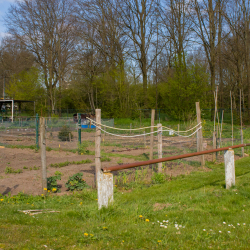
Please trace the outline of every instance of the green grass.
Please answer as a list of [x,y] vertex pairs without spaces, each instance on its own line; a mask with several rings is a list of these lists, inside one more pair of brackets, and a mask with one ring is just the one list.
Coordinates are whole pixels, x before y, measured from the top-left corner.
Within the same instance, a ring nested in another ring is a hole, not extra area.
[[[249,158],[245,158],[236,162],[236,186],[228,190],[224,189],[224,168],[223,164],[216,165],[206,164],[212,171],[208,172],[195,172],[187,176],[180,176],[162,184],[147,184],[138,183],[128,192],[121,187],[115,188],[114,199],[114,204],[106,209],[97,210],[97,195],[95,190],[87,190],[68,196],[31,196],[20,194],[14,197],[8,196],[0,197],[0,248],[7,249],[45,249],[45,245],[50,249],[249,249],[250,211],[250,165]],[[17,211],[26,209],[53,209],[61,213],[48,213],[31,216]],[[168,219],[167,228],[162,228],[157,221],[161,222]],[[155,211],[155,207],[162,208]],[[174,224],[178,224],[178,230]]]
[[93,162],[89,159],[85,159],[87,160],[75,161],[71,161],[73,162],[67,161],[59,163],[50,164],[50,167],[60,168],[65,166],[72,165],[77,165],[89,163],[91,163]]

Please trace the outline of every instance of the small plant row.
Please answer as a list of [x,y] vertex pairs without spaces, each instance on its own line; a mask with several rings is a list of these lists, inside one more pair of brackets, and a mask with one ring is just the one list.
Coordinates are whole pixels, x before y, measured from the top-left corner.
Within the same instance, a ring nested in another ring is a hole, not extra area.
[[5,174],[17,173],[21,173],[24,172],[20,169],[14,170],[14,169],[10,167],[6,167],[5,170]]
[[73,162],[67,161],[59,163],[51,164],[50,163],[50,167],[60,168],[65,166],[72,165],[77,165],[89,163],[91,163],[93,162],[89,159],[85,159],[87,160],[77,161],[71,161]]
[[[83,178],[82,180],[83,173],[77,173],[72,176],[71,175],[65,185],[66,187],[69,191],[73,191],[75,190],[80,191],[88,187],[88,186],[85,180]],[[60,192],[60,190],[58,187],[57,180],[61,180],[61,175],[63,174],[58,171],[56,171],[55,176],[50,176],[52,177],[47,178],[47,191],[49,192],[51,191],[55,193],[56,192]]]

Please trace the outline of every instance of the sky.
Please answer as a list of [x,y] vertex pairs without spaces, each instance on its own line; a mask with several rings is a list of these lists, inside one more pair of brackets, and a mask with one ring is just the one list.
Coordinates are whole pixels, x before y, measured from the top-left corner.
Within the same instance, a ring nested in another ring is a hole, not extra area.
[[0,39],[4,37],[6,33],[6,27],[4,25],[4,20],[3,22],[4,16],[5,16],[7,11],[11,4],[13,4],[17,1],[13,0],[0,0]]

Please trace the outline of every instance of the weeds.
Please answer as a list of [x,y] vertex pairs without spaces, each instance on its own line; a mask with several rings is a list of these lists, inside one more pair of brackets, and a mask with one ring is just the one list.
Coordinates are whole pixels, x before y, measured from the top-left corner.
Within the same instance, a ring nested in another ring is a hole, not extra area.
[[14,169],[10,167],[6,167],[5,170],[5,174],[6,174],[19,173],[17,174],[24,172],[20,169],[14,170]]
[[51,164],[50,163],[50,167],[60,168],[63,167],[70,165],[77,165],[91,163],[93,162],[89,159],[85,159],[87,160],[77,161],[71,161],[73,162],[67,161],[59,163]]

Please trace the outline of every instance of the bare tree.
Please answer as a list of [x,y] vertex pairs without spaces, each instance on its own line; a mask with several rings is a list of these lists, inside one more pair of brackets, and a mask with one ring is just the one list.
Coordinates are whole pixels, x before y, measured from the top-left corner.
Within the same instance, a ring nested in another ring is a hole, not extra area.
[[12,5],[5,20],[9,32],[25,46],[27,50],[33,53],[38,64],[42,69],[44,79],[44,83],[47,89],[48,100],[51,110],[55,110],[56,100],[55,91],[59,80],[61,81],[66,71],[67,63],[70,59],[70,53],[74,51],[74,42],[75,36],[71,35],[75,32],[74,5],[74,0],[25,0],[23,1],[19,1],[14,5]]

